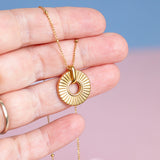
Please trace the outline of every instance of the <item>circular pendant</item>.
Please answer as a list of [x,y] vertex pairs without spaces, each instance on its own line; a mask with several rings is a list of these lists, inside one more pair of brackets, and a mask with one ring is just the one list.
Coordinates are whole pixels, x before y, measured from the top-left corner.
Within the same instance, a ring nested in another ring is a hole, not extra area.
[[70,91],[69,87],[72,83],[72,81],[71,72],[69,71],[65,72],[60,78],[57,87],[58,94],[61,100],[67,104],[73,106],[79,105],[80,104],[84,102],[88,97],[90,93],[91,87],[89,79],[86,74],[78,70],[76,70],[76,82],[78,86],[78,92],[76,93],[75,94]]

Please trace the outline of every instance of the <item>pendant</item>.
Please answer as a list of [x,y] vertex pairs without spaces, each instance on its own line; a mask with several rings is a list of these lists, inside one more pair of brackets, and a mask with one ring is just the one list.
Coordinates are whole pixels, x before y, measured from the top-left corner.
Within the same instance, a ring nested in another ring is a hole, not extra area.
[[[65,103],[72,106],[76,106],[79,105],[85,101],[87,101],[86,100],[90,94],[91,86],[90,81],[86,74],[78,70],[74,70],[76,69],[72,66],[71,66],[68,71],[63,74],[60,78],[58,82],[57,89],[58,94],[61,100]],[[78,85],[78,92],[76,93],[71,93],[70,89],[69,88],[71,84],[72,84],[75,83]]]

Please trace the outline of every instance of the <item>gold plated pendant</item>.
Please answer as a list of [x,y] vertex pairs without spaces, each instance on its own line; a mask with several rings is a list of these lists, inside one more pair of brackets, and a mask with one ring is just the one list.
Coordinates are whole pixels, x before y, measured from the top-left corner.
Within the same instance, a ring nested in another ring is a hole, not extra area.
[[[78,41],[78,39],[75,39],[74,42],[73,54],[71,66],[68,66],[67,62],[64,55],[63,50],[61,47],[54,25],[51,18],[50,17],[47,10],[43,7],[39,6],[43,11],[47,18],[51,27],[53,34],[59,49],[59,51],[64,61],[64,63],[68,71],[63,74],[59,80],[57,87],[57,91],[60,98],[63,102],[69,105],[73,105],[75,109],[75,113],[77,113],[77,105],[78,105],[84,102],[88,97],[90,93],[91,87],[90,81],[89,80],[87,76],[83,72],[79,71],[74,68],[75,59],[75,55]],[[71,93],[70,89],[70,85],[75,83],[78,85],[78,89],[77,93]],[[79,136],[77,139],[77,155],[78,160],[80,160],[80,147]],[[54,160],[55,155],[53,152],[51,155],[52,160]],[[49,115],[48,114],[47,119],[48,117],[48,124],[50,121]]]
[[[57,88],[58,94],[61,100],[67,104],[73,106],[79,105],[85,101],[88,97],[90,93],[91,87],[89,79],[86,74],[78,70],[75,70],[74,67],[71,67],[70,71],[65,72],[60,78],[58,83]],[[73,83],[77,83],[78,87],[78,92],[76,93],[71,93],[69,86]]]

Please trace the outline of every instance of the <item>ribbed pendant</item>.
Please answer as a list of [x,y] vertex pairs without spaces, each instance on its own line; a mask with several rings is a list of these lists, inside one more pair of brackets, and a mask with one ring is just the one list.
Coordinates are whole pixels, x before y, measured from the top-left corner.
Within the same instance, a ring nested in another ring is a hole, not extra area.
[[70,91],[69,87],[73,82],[72,76],[70,71],[65,72],[60,78],[58,82],[57,89],[58,94],[61,100],[67,104],[73,106],[79,105],[85,101],[88,97],[90,93],[91,87],[91,85],[89,79],[86,74],[78,70],[75,71],[76,77],[76,79],[74,83],[77,83],[78,87],[78,92],[76,93],[75,94]]

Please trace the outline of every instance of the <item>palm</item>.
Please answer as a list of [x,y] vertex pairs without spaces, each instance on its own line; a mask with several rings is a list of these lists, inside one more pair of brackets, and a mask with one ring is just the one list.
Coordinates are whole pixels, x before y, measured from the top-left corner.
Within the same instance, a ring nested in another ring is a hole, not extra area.
[[[56,113],[68,108],[68,106],[61,102],[56,93],[56,86],[58,78],[65,70],[65,67],[62,59],[58,51],[57,43],[53,42],[53,37],[51,29],[47,20],[40,9],[20,9],[9,11],[0,11],[0,31],[1,35],[0,44],[0,89],[1,99],[7,107],[10,123],[9,129],[13,129],[27,124],[41,117]],[[75,67],[78,69],[83,69],[90,79],[92,88],[90,97],[100,94],[110,89],[116,85],[119,79],[119,71],[114,63],[121,61],[126,57],[128,48],[125,40],[120,35],[113,33],[103,33],[105,29],[105,21],[103,16],[96,10],[84,8],[74,8],[67,7],[63,8],[48,8],[48,9],[56,27],[56,30],[60,40],[68,63],[71,62],[73,46],[73,39],[77,38],[79,41],[76,54]],[[19,136],[2,139],[0,141],[0,159],[10,160],[10,154],[12,154],[12,159],[39,159],[71,142],[80,135],[84,127],[84,120],[80,115],[72,114],[61,118],[43,127]],[[32,85],[35,81],[50,79],[43,82]],[[0,110],[0,121],[3,122],[2,112]],[[3,123],[1,123],[0,130],[1,132],[4,127]]]

